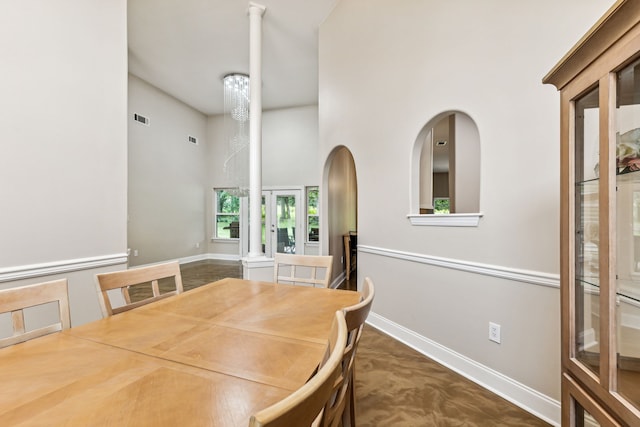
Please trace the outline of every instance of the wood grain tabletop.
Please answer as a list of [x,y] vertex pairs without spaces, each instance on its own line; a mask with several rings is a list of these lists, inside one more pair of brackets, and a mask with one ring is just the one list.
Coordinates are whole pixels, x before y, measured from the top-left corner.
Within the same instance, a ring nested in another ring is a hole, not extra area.
[[322,358],[334,313],[340,308],[357,303],[360,295],[356,292],[247,281],[240,279],[224,279],[184,293],[104,319],[0,350],[0,425],[137,426],[245,426],[252,413],[278,401],[303,384],[314,372]]

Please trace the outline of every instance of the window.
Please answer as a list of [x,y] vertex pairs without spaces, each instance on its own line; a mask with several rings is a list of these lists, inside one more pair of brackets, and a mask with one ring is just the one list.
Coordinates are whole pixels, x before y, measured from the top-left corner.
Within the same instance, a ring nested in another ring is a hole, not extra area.
[[449,204],[450,202],[448,198],[434,198],[433,207],[433,213],[440,214],[449,214],[450,212],[450,206]]
[[307,218],[307,242],[319,242],[319,226],[318,203],[318,195],[319,191],[318,187],[307,187],[306,192]]
[[411,173],[411,199],[410,212],[407,216],[412,225],[455,226],[477,226],[482,215],[479,210],[480,180],[480,139],[478,129],[474,121],[467,115],[460,112],[448,111],[437,115],[426,123],[417,136],[412,154]]
[[239,238],[240,210],[240,201],[239,197],[232,194],[230,189],[215,189],[215,207],[216,205],[214,225],[215,223],[215,234],[214,238],[221,239],[235,239]]

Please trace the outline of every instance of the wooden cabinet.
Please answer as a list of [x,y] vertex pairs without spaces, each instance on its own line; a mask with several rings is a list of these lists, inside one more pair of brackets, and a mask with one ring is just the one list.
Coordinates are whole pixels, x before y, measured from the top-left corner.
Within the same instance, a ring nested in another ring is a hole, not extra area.
[[556,86],[560,90],[561,113],[561,245],[562,367],[562,426],[640,426],[640,0],[620,0],[613,6],[542,81]]

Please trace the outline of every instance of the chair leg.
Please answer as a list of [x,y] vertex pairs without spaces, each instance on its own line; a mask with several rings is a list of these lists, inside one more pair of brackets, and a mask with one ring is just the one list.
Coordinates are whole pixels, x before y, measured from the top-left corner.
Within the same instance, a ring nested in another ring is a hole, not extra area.
[[348,394],[345,411],[343,413],[343,425],[350,427],[356,427],[356,414],[355,383],[355,364],[351,371],[351,377],[349,381]]

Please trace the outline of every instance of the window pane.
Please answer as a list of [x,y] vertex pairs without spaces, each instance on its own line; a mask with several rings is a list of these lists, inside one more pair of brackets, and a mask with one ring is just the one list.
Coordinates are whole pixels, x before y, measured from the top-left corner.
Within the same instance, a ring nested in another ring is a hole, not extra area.
[[215,222],[215,238],[232,239],[239,238],[239,222],[240,200],[238,196],[231,194],[230,190],[224,189],[215,190],[216,203]]
[[307,193],[307,213],[310,215],[318,215],[318,187],[309,187]]
[[216,238],[239,238],[239,215],[216,215]]
[[438,198],[434,199],[434,213],[437,214],[449,214],[450,212],[450,200],[447,198]]
[[319,242],[319,228],[318,205],[318,196],[319,192],[318,187],[307,187],[307,242]]
[[239,197],[235,196],[231,194],[225,190],[217,190],[217,213],[239,213]]
[[317,216],[309,216],[308,219],[308,240],[311,242],[315,242],[319,241],[319,217]]

